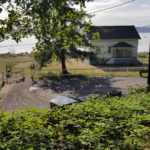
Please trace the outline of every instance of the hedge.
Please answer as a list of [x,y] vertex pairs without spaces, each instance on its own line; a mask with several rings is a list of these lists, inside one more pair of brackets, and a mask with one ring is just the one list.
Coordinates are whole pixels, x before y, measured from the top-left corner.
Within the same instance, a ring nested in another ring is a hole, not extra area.
[[150,149],[150,93],[139,93],[135,92],[134,94],[119,98],[120,97],[106,97],[106,96],[95,98],[94,97],[89,101],[78,104],[72,104],[74,105],[59,108],[55,108],[51,110],[44,109],[40,110],[33,108],[32,109],[28,107],[21,110],[17,110],[10,114],[5,112],[1,112],[0,117],[0,150],[51,150],[103,150],[146,150]]

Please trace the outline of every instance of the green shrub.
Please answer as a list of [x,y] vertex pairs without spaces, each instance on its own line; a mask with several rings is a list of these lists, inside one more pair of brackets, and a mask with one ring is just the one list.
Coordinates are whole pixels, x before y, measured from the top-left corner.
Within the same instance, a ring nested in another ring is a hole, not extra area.
[[144,93],[148,93],[148,87],[147,86],[143,86],[139,88],[134,89],[136,88],[128,87],[129,94],[133,94],[140,93],[138,94],[142,93],[140,94]]
[[50,150],[48,149],[56,150],[60,149],[67,150],[135,150],[150,149],[150,143],[149,145],[150,137],[150,93],[135,93],[126,97],[110,97],[92,98],[92,100],[78,104],[74,104],[60,109],[56,108],[51,110],[42,110],[26,108],[20,111],[16,111],[11,114],[7,113],[1,112],[0,119],[0,150],[4,150],[8,149],[13,150]]

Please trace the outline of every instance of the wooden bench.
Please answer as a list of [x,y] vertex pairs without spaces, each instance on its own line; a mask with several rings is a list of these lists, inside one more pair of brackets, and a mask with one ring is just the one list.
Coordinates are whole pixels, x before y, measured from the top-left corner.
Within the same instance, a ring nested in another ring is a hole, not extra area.
[[148,73],[148,70],[140,70],[139,73],[142,78],[142,74],[144,73]]

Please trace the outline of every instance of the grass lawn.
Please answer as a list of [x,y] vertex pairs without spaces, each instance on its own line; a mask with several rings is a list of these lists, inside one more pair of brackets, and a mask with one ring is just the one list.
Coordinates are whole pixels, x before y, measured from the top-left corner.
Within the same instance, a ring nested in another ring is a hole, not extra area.
[[[81,62],[83,61],[72,59],[68,59],[66,62],[66,66],[68,70],[69,73],[76,74],[82,74],[86,75],[96,73],[100,74],[104,74],[105,72],[101,69],[96,67],[89,64],[85,61]],[[58,69],[58,71],[52,71],[52,73],[57,74],[59,73],[60,75],[61,71],[61,66],[60,62],[56,61],[55,61],[51,63],[46,65],[47,66],[42,68],[42,73],[44,73],[48,72],[49,69]]]
[[[124,72],[121,70],[120,69],[117,73],[116,71],[109,72],[109,70],[104,70],[100,67],[93,66],[89,64],[87,63],[89,62],[72,59],[69,59],[66,61],[66,65],[69,73],[74,74],[81,74],[89,76],[98,76],[103,75],[110,76],[108,75],[117,76],[139,76],[139,75],[138,71],[130,72]],[[34,62],[34,58],[31,56],[13,57],[6,56],[4,57],[0,56],[0,75],[3,71],[5,74],[6,70],[6,65],[12,65],[13,69],[13,70],[20,69],[24,68],[24,72],[25,76],[30,77],[31,75],[30,64],[31,66]],[[40,72],[40,73],[45,74],[49,73],[50,74],[55,74],[53,75],[60,74],[61,72],[61,66],[60,62],[56,61],[51,62],[53,63],[48,64],[44,67],[42,69]],[[53,71],[50,69],[54,69]],[[115,68],[114,66],[113,68]],[[59,70],[56,70],[57,69]]]
[[[24,68],[24,72],[25,76],[26,76],[30,77],[31,75],[30,64],[31,66],[34,62],[34,61],[33,57],[29,56],[26,56],[22,57],[0,57],[0,73],[4,72],[5,74],[6,70],[6,65],[10,65],[11,64],[13,68],[13,70],[20,69]],[[90,69],[92,75],[93,69],[95,73],[104,73],[104,71],[94,66],[88,64],[87,62],[83,61],[83,62],[79,60],[80,61],[78,61],[74,59],[70,59],[66,61],[66,65],[69,72],[72,73],[83,74],[87,74],[90,72],[87,69]],[[59,68],[59,74],[61,70],[61,63],[57,61],[53,61],[53,62],[44,66],[41,71],[43,73],[47,73],[51,70],[49,69],[55,69],[55,70],[51,72],[54,74],[58,73],[58,71],[54,71]],[[78,69],[78,71],[73,70],[75,69]],[[83,70],[81,69],[85,69],[87,70]]]
[[0,75],[2,72],[6,73],[6,67],[7,65],[11,65],[13,70],[23,69],[21,68],[23,68],[25,72],[25,75],[29,75],[30,71],[30,68],[29,68],[32,63],[34,62],[33,58],[29,56],[19,57],[14,57],[10,56],[12,57],[6,56],[4,57],[0,56]]
[[0,58],[0,73],[7,71],[6,70],[6,66],[9,65],[10,65],[14,68],[15,65],[19,63],[19,61],[15,58]]
[[138,60],[144,64],[148,65],[146,64],[148,64],[148,59],[149,61],[148,57],[144,58],[142,57],[138,57]]

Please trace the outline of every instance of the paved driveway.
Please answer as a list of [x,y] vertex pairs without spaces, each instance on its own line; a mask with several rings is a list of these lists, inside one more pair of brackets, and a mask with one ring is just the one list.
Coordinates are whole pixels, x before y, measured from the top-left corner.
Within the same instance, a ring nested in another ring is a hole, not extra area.
[[11,112],[17,108],[21,108],[27,106],[41,108],[49,108],[49,101],[58,95],[74,97],[75,98],[80,98],[85,99],[86,96],[99,94],[103,95],[114,90],[117,91],[122,91],[125,95],[128,91],[128,87],[130,87],[137,88],[141,86],[146,85],[147,81],[147,79],[146,78],[136,77],[95,77],[97,78],[78,79],[74,79],[52,80],[37,80],[37,83],[32,83],[31,79],[26,79],[25,82],[21,82],[16,84],[8,85],[4,86],[0,92],[0,110],[3,110]]

